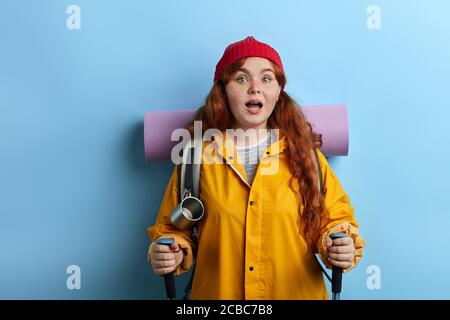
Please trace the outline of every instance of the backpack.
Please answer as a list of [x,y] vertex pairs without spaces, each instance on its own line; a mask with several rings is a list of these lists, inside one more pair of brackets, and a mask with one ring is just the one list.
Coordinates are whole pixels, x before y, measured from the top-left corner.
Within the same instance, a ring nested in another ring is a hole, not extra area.
[[[200,200],[200,174],[203,145],[203,140],[201,138],[193,141],[189,140],[182,152],[182,163],[178,167],[178,183],[179,189],[178,198],[178,202],[184,199],[184,196],[187,192]],[[195,223],[192,228],[192,237],[196,245],[193,251],[194,259],[192,271],[190,279],[184,291],[184,295],[183,300],[188,300],[191,291],[194,274],[195,272],[197,247],[200,235],[198,223]],[[316,147],[313,151],[317,166],[316,168],[319,178],[319,189],[322,194],[325,193],[321,168]],[[320,263],[315,255],[315,257],[322,271],[331,283],[331,278]]]

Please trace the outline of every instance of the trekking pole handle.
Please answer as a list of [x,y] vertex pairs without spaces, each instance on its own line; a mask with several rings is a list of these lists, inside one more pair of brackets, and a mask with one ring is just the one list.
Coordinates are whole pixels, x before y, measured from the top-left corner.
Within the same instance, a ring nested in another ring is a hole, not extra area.
[[[172,273],[165,274],[164,276],[165,284],[165,288],[168,301],[169,300],[174,300],[176,296],[176,290],[174,276],[174,272],[170,272]],[[157,239],[156,242],[157,244],[166,245],[170,247],[170,245],[174,243],[174,239],[170,238],[160,238],[162,239]]]
[[[343,271],[342,268],[333,265],[332,270],[332,292],[333,300],[340,300],[340,295],[342,288],[342,275]],[[348,235],[344,233],[335,233],[330,235],[330,237],[332,240],[340,238],[344,238]]]

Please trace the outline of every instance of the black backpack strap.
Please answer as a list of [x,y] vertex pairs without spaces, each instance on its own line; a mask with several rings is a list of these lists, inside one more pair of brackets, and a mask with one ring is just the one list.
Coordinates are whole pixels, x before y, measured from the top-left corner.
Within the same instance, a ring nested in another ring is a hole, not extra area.
[[319,187],[320,193],[324,194],[326,190],[325,191],[324,184],[322,174],[321,166],[320,163],[318,155],[317,150],[316,148],[313,148],[313,153],[315,157],[317,168],[319,179]]
[[178,196],[178,203],[180,203],[184,198],[186,190],[187,190],[186,185],[186,180],[187,176],[186,173],[188,158],[190,151],[190,140],[185,147],[181,150],[181,156],[182,160],[180,164],[178,166],[178,185],[179,189]]
[[[202,141],[194,141],[194,143],[190,140],[187,146],[182,151],[182,163],[178,169],[178,183],[180,187],[179,197],[179,201],[183,200],[184,191],[189,191],[191,195],[200,199],[200,170],[202,151]],[[194,258],[191,276],[189,281],[184,291],[183,300],[188,300],[192,287],[196,264],[196,260],[197,248],[194,248],[193,252]],[[198,223],[195,223],[192,228],[192,234],[193,232],[192,240],[196,243],[196,247],[198,246],[199,234],[199,228]],[[187,155],[183,154],[187,151]]]
[[183,193],[182,186],[181,176],[182,174],[182,164],[180,164],[177,166],[178,180],[178,190],[179,188],[178,197],[178,203],[180,203],[182,199],[182,191]]
[[191,195],[200,199],[200,170],[202,158],[202,140],[200,139],[193,142],[190,140],[187,144],[181,151],[182,161],[178,168],[178,177],[179,195],[178,199],[180,203],[183,198],[186,190],[190,192]]
[[194,157],[192,148],[188,148],[187,151],[188,153],[187,158],[188,160],[186,164],[185,165],[185,190],[189,190],[192,196],[193,188],[193,167],[192,169],[193,163],[193,157]]
[[[319,187],[320,193],[325,197],[326,189],[324,185],[324,184],[320,162],[316,148],[313,148],[319,177]],[[316,255],[314,253],[314,257],[315,257],[320,268],[322,272],[325,276],[331,283],[332,279],[331,277],[322,265]]]

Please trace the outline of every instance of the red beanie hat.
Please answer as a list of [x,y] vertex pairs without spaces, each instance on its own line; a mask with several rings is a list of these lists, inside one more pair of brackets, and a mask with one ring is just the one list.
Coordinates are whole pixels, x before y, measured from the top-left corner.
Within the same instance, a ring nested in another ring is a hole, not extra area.
[[[270,60],[280,68],[284,72],[283,66],[279,54],[270,46],[264,43],[257,41],[254,37],[250,36],[245,39],[231,44],[226,48],[222,57],[216,66],[215,74],[214,78],[214,82],[218,80],[222,74],[227,68],[238,60],[245,57],[260,57],[265,58]],[[282,88],[284,89],[284,84]]]

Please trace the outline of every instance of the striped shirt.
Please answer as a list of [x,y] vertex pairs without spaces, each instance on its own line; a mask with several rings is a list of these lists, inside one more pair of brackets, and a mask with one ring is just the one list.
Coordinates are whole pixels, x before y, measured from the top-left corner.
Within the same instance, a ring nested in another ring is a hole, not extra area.
[[239,157],[245,169],[247,175],[247,179],[250,186],[251,186],[261,157],[266,149],[271,145],[276,138],[272,130],[268,129],[266,136],[262,138],[259,142],[249,146],[241,146],[243,147],[236,146],[236,149],[239,155]]

